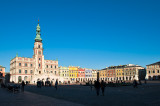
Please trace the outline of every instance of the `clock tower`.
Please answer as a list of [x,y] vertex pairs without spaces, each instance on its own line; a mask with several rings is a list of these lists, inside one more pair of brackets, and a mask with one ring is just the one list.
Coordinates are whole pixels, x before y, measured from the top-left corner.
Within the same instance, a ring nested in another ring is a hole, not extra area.
[[35,59],[35,70],[34,74],[40,74],[44,73],[44,69],[45,67],[44,62],[43,47],[42,40],[40,32],[39,20],[38,19],[38,24],[36,30],[36,36],[33,50],[34,50],[33,58]]

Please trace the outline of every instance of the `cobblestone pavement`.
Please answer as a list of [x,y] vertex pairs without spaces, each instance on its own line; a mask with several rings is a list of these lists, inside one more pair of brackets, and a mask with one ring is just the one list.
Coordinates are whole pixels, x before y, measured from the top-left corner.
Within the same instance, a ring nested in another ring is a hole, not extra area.
[[82,105],[70,102],[63,100],[61,100],[45,96],[36,94],[34,93],[24,91],[26,92],[22,93],[24,92],[20,92],[12,93],[13,92],[6,90],[8,89],[4,89],[0,88],[0,106],[84,106]]
[[71,85],[58,86],[58,90],[56,91],[54,87],[46,87],[38,88],[35,86],[25,86],[25,91],[24,93],[20,92],[14,93],[10,92],[6,89],[4,89],[0,88],[0,95],[1,93],[0,100],[0,106],[13,106],[24,105],[31,106],[47,106],[45,105],[52,106],[80,106],[84,105],[97,106],[107,106],[105,105],[112,106],[160,106],[160,83],[152,83],[150,84],[144,84],[140,86],[137,87],[139,88],[133,88],[132,86],[114,87],[106,87],[105,92],[105,96],[102,96],[100,91],[100,96],[96,96],[96,93],[93,87],[92,92],[89,86]]
[[114,87],[106,87],[105,92],[105,96],[99,95],[101,96],[96,96],[96,93],[93,87],[92,92],[89,86],[72,85],[62,86],[58,86],[58,90],[56,91],[54,87],[46,87],[38,88],[35,86],[26,86],[25,90],[38,94],[39,94],[51,97],[69,101],[85,105],[98,106],[107,106],[105,105],[112,106],[147,106],[160,106],[160,83],[155,83],[157,84],[144,84],[140,86],[137,87],[139,88],[133,88],[132,86]]

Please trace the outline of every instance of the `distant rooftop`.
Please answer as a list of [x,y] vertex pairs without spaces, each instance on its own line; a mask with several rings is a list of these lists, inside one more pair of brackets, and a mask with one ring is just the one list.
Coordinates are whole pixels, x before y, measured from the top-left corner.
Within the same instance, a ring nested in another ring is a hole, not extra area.
[[160,61],[158,62],[147,65],[145,66],[154,65],[160,65]]
[[1,65],[0,66],[0,67],[1,68],[6,68]]

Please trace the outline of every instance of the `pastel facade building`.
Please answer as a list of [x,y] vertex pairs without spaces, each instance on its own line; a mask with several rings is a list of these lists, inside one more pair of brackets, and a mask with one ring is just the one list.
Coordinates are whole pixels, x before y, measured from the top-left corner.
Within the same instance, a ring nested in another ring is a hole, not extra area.
[[49,80],[54,82],[56,79],[60,80],[58,76],[59,76],[58,61],[59,60],[46,60],[44,59],[43,50],[43,45],[41,37],[40,30],[39,21],[37,27],[36,32],[36,36],[34,44],[33,52],[33,56],[32,58],[22,57],[18,57],[18,55],[10,61],[10,81],[12,82],[19,83],[23,81],[21,80],[28,81],[30,83],[35,83],[39,80],[43,80],[44,81]]
[[78,68],[80,67],[71,66],[67,67],[69,68],[69,75],[70,79],[72,82],[76,82],[77,80],[78,72]]
[[145,72],[146,71],[145,68],[138,65],[130,64],[129,64],[125,66],[124,69],[124,80],[129,81],[131,81],[135,79],[135,80],[139,80],[140,76],[141,78],[140,71],[142,72],[143,70]]
[[107,75],[107,68],[103,68],[105,69],[99,70],[99,80],[101,81],[103,81],[101,80],[106,81]]
[[85,81],[87,82],[91,80],[92,80],[92,69],[85,68]]
[[64,67],[60,66],[59,69],[59,73],[60,77],[62,77],[63,78],[62,83],[69,83],[70,82],[69,73],[69,68],[68,67]]
[[120,65],[115,67],[116,76],[116,80],[119,81],[124,80],[124,69],[125,65]]
[[4,84],[5,78],[5,67],[4,67],[0,65],[0,83],[3,82]]
[[116,81],[116,75],[115,70],[115,66],[111,66],[107,68],[107,81]]
[[85,80],[85,69],[83,68],[78,68],[78,72],[77,81],[82,82],[86,81]]
[[130,64],[126,65],[112,66],[111,66],[104,69],[98,71],[99,73],[99,80],[101,81],[103,80],[108,82],[111,81],[113,82],[118,81],[133,81],[134,79],[137,80],[141,79],[142,81],[145,77],[145,72],[146,72],[145,68],[138,65]]
[[159,80],[160,78],[160,62],[155,62],[157,63],[150,64],[145,66],[147,67],[146,72],[146,79],[151,80]]
[[92,81],[98,80],[97,79],[97,70],[92,70]]

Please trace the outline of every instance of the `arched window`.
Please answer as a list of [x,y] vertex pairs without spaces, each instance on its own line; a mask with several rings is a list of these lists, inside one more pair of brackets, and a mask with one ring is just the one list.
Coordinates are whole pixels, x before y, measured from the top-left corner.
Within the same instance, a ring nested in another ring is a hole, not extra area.
[[22,79],[20,75],[18,78],[18,83],[22,81]]
[[27,81],[27,76],[25,76],[24,79],[24,81]]

